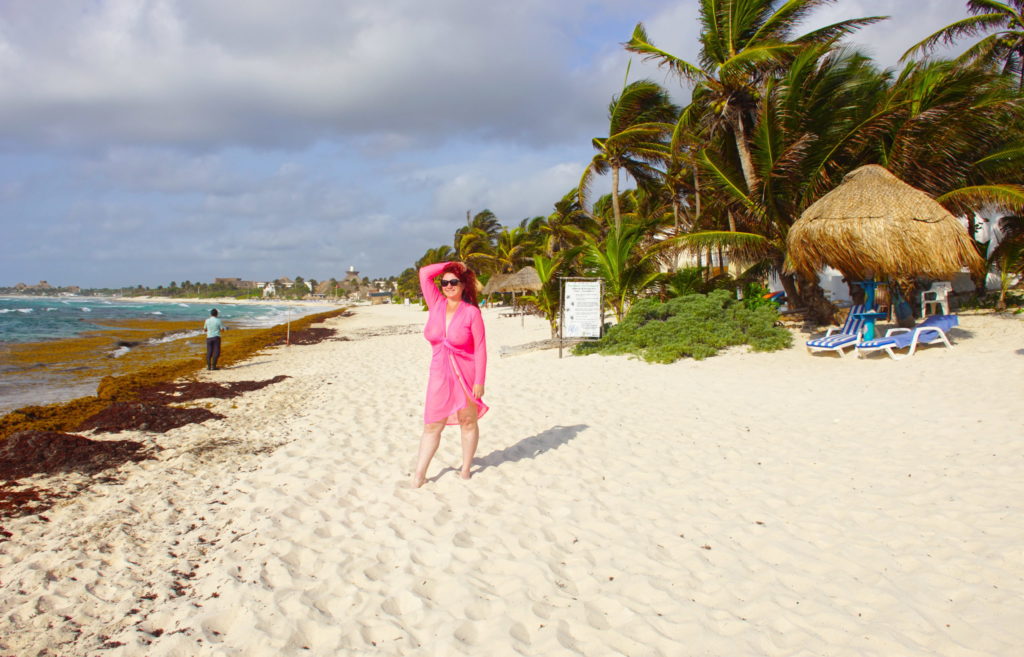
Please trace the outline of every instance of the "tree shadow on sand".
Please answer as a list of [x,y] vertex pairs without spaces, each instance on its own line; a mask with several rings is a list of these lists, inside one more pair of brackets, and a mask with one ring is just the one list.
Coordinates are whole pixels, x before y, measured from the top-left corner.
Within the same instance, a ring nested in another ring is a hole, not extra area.
[[526,459],[532,459],[544,453],[558,448],[567,443],[589,427],[585,424],[569,426],[556,426],[541,432],[533,436],[527,437],[508,447],[500,450],[496,450],[482,457],[475,459],[475,468],[473,472],[475,474],[504,463],[515,462]]

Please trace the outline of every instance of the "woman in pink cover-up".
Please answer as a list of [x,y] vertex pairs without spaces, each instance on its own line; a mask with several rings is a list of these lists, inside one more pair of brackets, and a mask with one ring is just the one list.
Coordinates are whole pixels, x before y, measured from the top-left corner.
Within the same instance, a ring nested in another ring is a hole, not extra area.
[[[463,457],[461,477],[468,480],[479,437],[478,421],[489,409],[482,400],[486,371],[486,348],[484,327],[481,312],[476,301],[476,278],[473,272],[460,262],[445,262],[422,267],[419,271],[420,286],[429,311],[424,333],[433,350],[427,389],[423,431],[416,470],[412,482],[413,488],[425,484],[427,468],[439,445],[441,433],[446,425],[460,424]],[[433,281],[440,278],[440,292]]]

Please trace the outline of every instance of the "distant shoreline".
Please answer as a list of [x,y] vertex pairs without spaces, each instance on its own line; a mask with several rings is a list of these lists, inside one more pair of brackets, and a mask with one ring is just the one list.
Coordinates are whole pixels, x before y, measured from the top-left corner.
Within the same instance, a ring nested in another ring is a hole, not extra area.
[[[189,301],[142,297],[127,299],[92,297],[59,297],[55,299],[34,296],[14,297],[12,301],[32,301],[36,312],[6,314],[6,339],[0,339],[0,415],[28,406],[62,403],[94,392],[99,381],[105,376],[121,376],[142,368],[183,358],[201,361],[204,347],[200,329],[211,308],[220,306],[230,332],[226,340],[229,344],[246,335],[277,327],[295,326],[305,317],[341,309],[346,306],[321,302],[277,301],[258,303],[228,299]],[[73,319],[77,327],[74,333],[62,334],[40,330],[39,335],[26,339],[37,326],[53,325],[52,313],[44,313],[40,307],[51,305],[67,308],[61,301],[73,301],[72,306],[85,305],[95,310]],[[184,316],[176,316],[165,306],[188,306],[178,308]],[[115,309],[115,316],[102,316],[102,308]],[[228,306],[256,309],[233,312]],[[143,307],[138,310],[124,309],[132,304]],[[163,311],[159,313],[146,312],[155,308]]]
[[262,298],[241,299],[230,297],[212,297],[204,298],[182,297],[171,297],[144,295],[127,297],[123,296],[79,295],[71,296],[0,294],[0,299],[26,299],[81,300],[98,299],[117,302],[130,301],[199,304],[212,303],[220,304],[257,305],[267,304],[305,306],[333,306],[340,307],[352,304],[343,300],[302,300],[296,299]]

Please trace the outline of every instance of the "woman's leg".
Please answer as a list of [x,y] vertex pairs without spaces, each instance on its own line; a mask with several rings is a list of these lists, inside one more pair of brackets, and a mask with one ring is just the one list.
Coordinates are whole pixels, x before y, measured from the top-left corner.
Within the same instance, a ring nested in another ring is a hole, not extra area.
[[440,437],[445,425],[444,421],[433,423],[425,424],[419,449],[418,460],[415,472],[411,483],[413,488],[419,488],[426,482],[426,473],[431,460],[439,446]]
[[461,431],[461,441],[463,457],[461,472],[461,477],[468,480],[471,476],[471,468],[479,440],[478,415],[478,409],[476,403],[467,395],[467,405],[457,413]]

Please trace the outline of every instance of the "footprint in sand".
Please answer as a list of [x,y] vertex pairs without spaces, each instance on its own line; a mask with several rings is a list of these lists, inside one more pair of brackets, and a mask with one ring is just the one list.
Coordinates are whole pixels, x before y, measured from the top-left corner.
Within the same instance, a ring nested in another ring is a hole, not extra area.
[[479,633],[476,628],[474,623],[467,621],[459,625],[455,630],[454,635],[457,640],[463,643],[471,646],[477,644],[479,640]]
[[456,547],[463,548],[471,548],[474,544],[472,537],[466,532],[459,532],[453,536],[452,542]]
[[514,622],[509,629],[509,634],[513,639],[522,643],[528,644],[532,644],[532,638],[528,629],[522,622]]
[[387,598],[381,605],[382,610],[386,613],[396,617],[408,619],[421,613],[424,607],[423,599],[409,592],[403,591],[394,596]]

